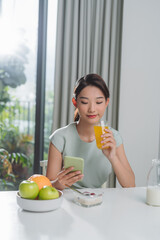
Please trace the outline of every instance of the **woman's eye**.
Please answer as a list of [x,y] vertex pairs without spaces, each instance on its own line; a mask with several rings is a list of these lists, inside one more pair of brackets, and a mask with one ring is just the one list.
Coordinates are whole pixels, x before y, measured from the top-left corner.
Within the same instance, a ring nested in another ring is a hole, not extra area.
[[82,104],[87,104],[88,102],[81,101]]
[[104,102],[100,101],[102,102],[97,102],[97,104],[102,104]]

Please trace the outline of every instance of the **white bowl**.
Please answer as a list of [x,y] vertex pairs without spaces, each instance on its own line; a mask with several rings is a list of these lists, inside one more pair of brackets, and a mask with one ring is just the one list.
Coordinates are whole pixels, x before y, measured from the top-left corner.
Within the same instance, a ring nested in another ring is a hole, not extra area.
[[59,208],[60,208],[61,204],[62,204],[63,196],[63,192],[58,190],[59,192],[59,198],[55,199],[47,200],[36,200],[26,199],[22,198],[19,194],[19,192],[17,192],[16,199],[17,199],[17,203],[21,209],[28,211],[37,212],[43,212],[55,210]]
[[90,193],[92,195],[88,196],[84,195],[74,192],[75,197],[74,198],[74,202],[79,205],[85,207],[90,207],[97,206],[101,204],[102,204],[103,200],[103,193],[102,191],[98,189],[97,191],[97,189],[91,190],[93,189],[89,189],[86,193]]

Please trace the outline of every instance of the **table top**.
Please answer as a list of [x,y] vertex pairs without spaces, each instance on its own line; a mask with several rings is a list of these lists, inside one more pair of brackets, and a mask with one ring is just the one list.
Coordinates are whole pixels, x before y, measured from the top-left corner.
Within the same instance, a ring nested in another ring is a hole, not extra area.
[[145,203],[146,197],[146,188],[107,188],[101,190],[104,192],[103,201],[101,205],[89,208],[82,207],[77,205],[73,202],[73,194],[71,190],[64,190],[64,199],[61,208],[53,211],[41,213],[29,212],[23,210],[16,204],[16,191],[0,192],[0,234],[4,240],[30,240],[61,239],[70,240],[75,239],[77,240],[82,239],[119,240],[160,240],[160,207],[154,207],[150,206]]

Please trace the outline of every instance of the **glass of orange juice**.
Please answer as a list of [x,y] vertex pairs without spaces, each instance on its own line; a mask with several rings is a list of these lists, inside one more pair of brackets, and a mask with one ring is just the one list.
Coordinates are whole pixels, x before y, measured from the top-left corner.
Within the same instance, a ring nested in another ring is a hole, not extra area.
[[105,133],[105,132],[104,130],[109,128],[108,123],[107,121],[101,121],[101,122],[94,126],[94,129],[96,141],[97,147],[100,149],[102,149],[102,145],[104,145],[100,142],[103,140],[101,136],[101,135]]

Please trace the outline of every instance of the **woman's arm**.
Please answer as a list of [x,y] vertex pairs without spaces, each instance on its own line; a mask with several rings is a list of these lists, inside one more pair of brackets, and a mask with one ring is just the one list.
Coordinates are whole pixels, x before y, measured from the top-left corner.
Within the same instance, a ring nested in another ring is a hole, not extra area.
[[55,183],[53,183],[53,186],[58,189],[63,190],[66,186],[64,185],[68,185],[70,186],[81,179],[82,179],[83,176],[80,171],[69,172],[74,169],[71,167],[65,170],[66,169],[62,169],[62,155],[55,146],[51,143],[50,144],[49,149],[48,160],[47,171],[46,175],[51,181],[55,179]]
[[108,158],[112,165],[114,171],[118,180],[122,187],[135,187],[135,177],[133,172],[128,161],[125,153],[123,144],[122,144],[118,147],[116,147],[116,142],[113,136],[113,134],[111,130],[106,130],[106,134],[103,135],[104,138],[103,143],[103,150],[102,150],[106,157]]
[[133,172],[130,166],[126,156],[125,153],[123,144],[121,144],[116,150],[116,155],[114,159],[113,158],[111,163],[114,171],[118,180],[122,187],[135,187],[135,177]]

